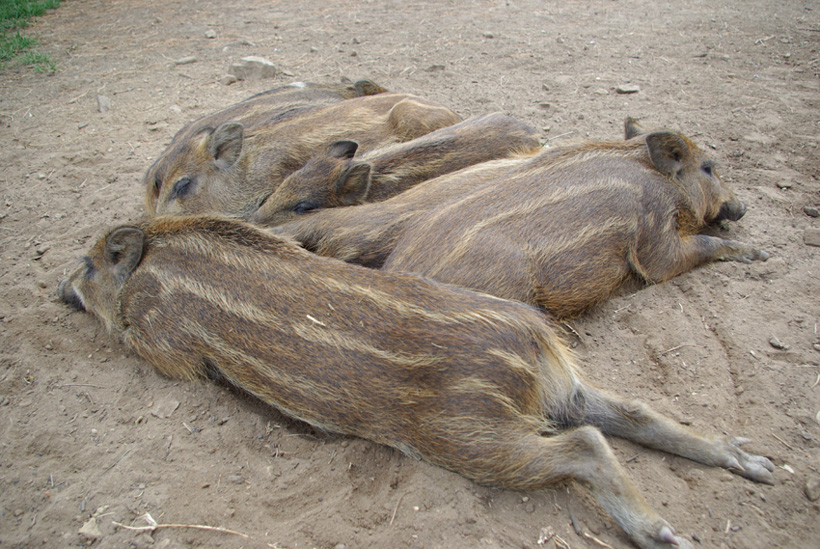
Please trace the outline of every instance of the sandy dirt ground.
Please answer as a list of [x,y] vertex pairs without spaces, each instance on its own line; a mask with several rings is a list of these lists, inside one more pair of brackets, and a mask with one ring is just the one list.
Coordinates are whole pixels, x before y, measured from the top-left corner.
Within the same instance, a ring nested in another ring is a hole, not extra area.
[[[626,292],[565,326],[587,377],[617,394],[635,397],[699,431],[752,437],[751,450],[770,457],[777,467],[775,487],[755,484],[728,472],[612,439],[615,452],[651,505],[698,547],[816,547],[820,536],[820,252],[819,248],[820,166],[820,5],[812,1],[701,2],[478,0],[400,1],[68,0],[29,28],[59,68],[52,76],[12,67],[0,76],[0,547],[396,547],[563,547],[627,547],[630,543],[583,487],[570,483],[533,494],[491,489],[367,441],[321,434],[225,386],[167,380],[109,336],[90,315],[73,312],[55,300],[56,283],[108,226],[139,219],[143,212],[141,176],[182,125],[257,92],[294,81],[338,82],[340,78],[370,78],[391,90],[416,93],[445,104],[465,117],[499,110],[538,127],[551,145],[577,138],[619,139],[626,115],[639,117],[645,126],[678,128],[713,153],[722,174],[748,206],[748,214],[723,233],[769,251],[768,262],[709,264],[662,285]],[[283,71],[273,79],[227,85],[221,81],[231,63],[246,55],[266,56]],[[242,534],[178,527],[135,532],[115,525],[146,526],[146,512],[159,524],[219,526]],[[110,110],[99,113],[97,95],[110,99]],[[624,84],[639,87],[638,93],[617,93]]]

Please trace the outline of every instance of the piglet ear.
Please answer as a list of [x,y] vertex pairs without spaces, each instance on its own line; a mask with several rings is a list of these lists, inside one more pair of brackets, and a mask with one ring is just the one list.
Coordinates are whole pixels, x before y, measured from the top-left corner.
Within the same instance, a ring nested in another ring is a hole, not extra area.
[[122,285],[134,271],[141,260],[143,254],[145,237],[141,230],[133,227],[122,227],[113,231],[108,237],[105,244],[104,257],[108,267],[111,271],[117,285]]
[[330,145],[329,150],[330,156],[341,159],[350,159],[354,157],[359,145],[355,141],[345,140],[339,140]]
[[343,205],[349,206],[363,203],[369,193],[371,182],[371,173],[372,167],[370,163],[363,162],[355,164],[346,170],[337,184],[337,191],[340,199]]
[[625,140],[628,140],[639,135],[645,134],[646,130],[637,122],[637,120],[631,117],[627,117],[624,123],[625,136]]
[[680,135],[670,131],[659,131],[648,134],[646,138],[646,142],[650,158],[654,166],[662,173],[669,176],[677,174],[683,167],[690,154],[690,149],[688,145]]
[[243,144],[244,134],[244,128],[242,124],[238,122],[226,122],[218,127],[211,135],[208,142],[209,150],[219,168],[226,169],[234,165],[240,156]]

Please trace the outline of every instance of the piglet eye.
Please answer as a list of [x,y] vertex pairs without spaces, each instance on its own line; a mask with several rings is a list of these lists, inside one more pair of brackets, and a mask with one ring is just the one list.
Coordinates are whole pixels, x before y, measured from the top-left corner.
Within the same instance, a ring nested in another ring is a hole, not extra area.
[[89,278],[93,277],[96,272],[96,268],[90,257],[86,256],[82,258],[86,268],[86,277]]
[[315,203],[309,202],[300,202],[293,207],[292,211],[297,214],[303,214],[309,211],[317,209],[319,207]]
[[701,168],[704,173],[711,177],[713,174],[713,163],[711,162],[705,162],[702,166]]
[[186,177],[177,181],[174,185],[171,195],[171,199],[182,198],[191,192],[193,188],[193,182],[191,178]]

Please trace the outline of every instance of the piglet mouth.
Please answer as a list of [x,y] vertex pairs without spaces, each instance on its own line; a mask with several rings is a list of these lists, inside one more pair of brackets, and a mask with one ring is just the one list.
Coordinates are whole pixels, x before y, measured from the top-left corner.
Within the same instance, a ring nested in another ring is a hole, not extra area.
[[714,220],[714,222],[719,222],[723,220],[737,221],[745,215],[746,211],[746,207],[744,203],[740,201],[733,201],[729,202],[724,202],[721,206],[717,216]]
[[68,282],[68,279],[64,279],[59,283],[57,291],[58,298],[64,303],[68,305],[77,311],[85,312],[86,310],[84,303],[78,294],[73,290]]

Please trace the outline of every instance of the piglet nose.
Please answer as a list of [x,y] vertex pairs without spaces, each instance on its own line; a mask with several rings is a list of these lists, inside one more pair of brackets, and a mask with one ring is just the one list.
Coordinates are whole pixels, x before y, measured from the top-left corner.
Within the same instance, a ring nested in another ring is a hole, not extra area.
[[723,203],[717,217],[717,221],[727,219],[733,221],[737,221],[745,215],[746,211],[746,205],[742,202],[738,200],[735,200]]

